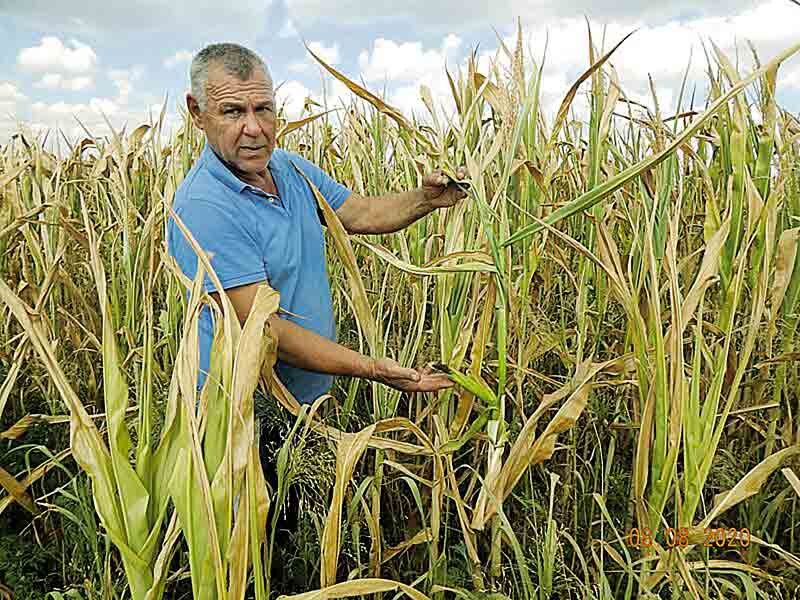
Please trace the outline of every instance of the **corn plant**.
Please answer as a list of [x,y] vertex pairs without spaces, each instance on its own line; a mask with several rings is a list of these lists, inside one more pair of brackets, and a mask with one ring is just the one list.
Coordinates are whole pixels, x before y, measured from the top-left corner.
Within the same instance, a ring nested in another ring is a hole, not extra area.
[[[445,70],[456,112],[444,113],[423,86],[420,91],[427,115],[406,115],[346,74],[319,63],[354,93],[349,106],[307,104],[299,120],[280,119],[279,144],[304,155],[363,196],[414,187],[427,170],[467,168],[468,199],[392,235],[348,236],[323,197],[311,188],[327,227],[328,267],[341,340],[368,355],[393,357],[406,366],[428,365],[450,375],[456,387],[434,394],[405,395],[376,384],[347,379],[309,408],[299,406],[270,369],[276,355],[268,323],[278,304],[275,293],[264,287],[250,321],[239,325],[226,301],[218,305],[176,270],[163,249],[163,227],[174,191],[202,147],[203,137],[188,120],[168,139],[157,124],[75,143],[59,156],[24,135],[0,150],[0,263],[5,315],[0,336],[0,414],[14,418],[0,437],[16,443],[37,425],[75,422],[71,449],[54,444],[52,458],[22,474],[0,469],[0,513],[17,503],[38,519],[49,507],[37,489],[54,464],[72,454],[90,474],[101,521],[119,550],[132,593],[153,597],[175,583],[166,573],[181,530],[188,549],[193,596],[226,598],[279,593],[301,598],[404,594],[411,598],[544,597],[752,597],[792,581],[797,555],[797,346],[800,123],[776,103],[779,67],[799,49],[796,45],[744,75],[713,45],[708,64],[709,94],[702,109],[685,106],[682,88],[675,115],[665,115],[654,93],[649,108],[628,97],[613,65],[625,36],[606,49],[588,32],[588,67],[567,91],[555,115],[543,113],[541,83],[546,58],[529,59],[520,26],[513,48],[503,44],[484,70],[473,53],[461,68]],[[292,459],[296,441],[311,433],[328,445],[336,472],[330,495],[315,489],[324,512],[306,518],[302,547],[282,550],[319,563],[303,591],[266,575],[278,547],[287,544],[265,518],[269,506],[281,506],[295,480]],[[266,489],[254,451],[253,393],[259,373],[277,409],[295,414],[294,430],[280,447],[278,490]],[[217,325],[209,384],[196,396],[198,311],[213,310]],[[748,524],[752,544],[739,552],[703,547],[704,529]],[[662,534],[648,547],[630,547],[630,529],[685,529],[687,545],[672,548]],[[43,397],[49,414],[27,414],[28,397]],[[585,90],[589,116],[580,123],[572,110]],[[757,86],[757,116],[744,97]],[[199,248],[201,272],[212,272]]]

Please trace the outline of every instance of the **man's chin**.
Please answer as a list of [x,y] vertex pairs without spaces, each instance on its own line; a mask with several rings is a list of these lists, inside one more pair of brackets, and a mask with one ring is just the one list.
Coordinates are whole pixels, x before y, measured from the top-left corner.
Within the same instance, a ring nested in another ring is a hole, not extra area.
[[255,173],[256,172],[263,171],[269,161],[271,153],[269,155],[261,154],[250,156],[239,155],[238,166],[242,171]]
[[240,148],[237,153],[239,158],[244,161],[261,160],[268,160],[272,153],[271,149],[264,148],[260,148],[257,150],[251,150],[244,148]]

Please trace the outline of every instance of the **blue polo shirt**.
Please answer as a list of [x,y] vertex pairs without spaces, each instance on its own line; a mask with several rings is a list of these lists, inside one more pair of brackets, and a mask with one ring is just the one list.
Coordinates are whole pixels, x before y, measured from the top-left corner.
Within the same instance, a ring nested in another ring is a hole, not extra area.
[[[211,263],[224,289],[265,281],[280,293],[280,307],[298,316],[280,315],[335,342],[336,334],[330,287],[326,269],[325,248],[321,217],[313,193],[307,183],[290,162],[294,162],[314,184],[334,210],[338,210],[352,191],[335,181],[315,165],[299,155],[276,148],[272,153],[268,166],[280,196],[270,195],[238,179],[207,144],[174,195],[173,208],[206,253],[212,256]],[[332,376],[295,367],[279,360],[275,369],[278,377],[300,403],[309,403],[329,391],[333,381]],[[169,219],[167,226],[168,249],[186,276],[193,279],[197,270],[197,257],[173,220]],[[199,321],[200,370],[198,389],[204,384],[209,367],[213,333],[212,311],[205,307]],[[208,292],[217,291],[206,273],[203,285]]]

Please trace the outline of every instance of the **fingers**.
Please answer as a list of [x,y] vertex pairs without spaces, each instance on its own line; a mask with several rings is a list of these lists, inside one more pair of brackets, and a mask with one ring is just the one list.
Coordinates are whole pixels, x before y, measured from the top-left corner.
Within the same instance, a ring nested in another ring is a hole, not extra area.
[[418,382],[421,380],[421,376],[419,372],[415,369],[411,368],[404,368],[399,366],[399,363],[391,373],[391,377],[395,378],[414,382]]
[[406,392],[435,392],[452,387],[454,385],[447,375],[433,372],[434,371],[427,367],[419,370],[399,368],[393,370],[384,381],[387,385]]
[[437,169],[423,178],[423,185],[434,187],[445,187],[449,182],[449,178],[445,175],[441,169]]
[[415,391],[422,392],[434,392],[453,387],[453,382],[446,377],[442,378],[439,376],[430,376],[424,378],[416,384]]
[[419,381],[416,386],[416,391],[425,392],[431,392],[449,388],[453,386],[453,383],[446,374],[435,372],[431,367],[427,366],[418,370],[421,376]]
[[457,169],[454,174],[455,178],[449,176],[441,169],[436,169],[429,174],[423,177],[423,184],[434,186],[440,186],[442,187],[447,186],[453,183],[457,180],[463,180],[466,176],[466,169],[462,166]]
[[426,367],[418,368],[417,370],[420,374],[421,375],[427,375],[434,374],[435,372],[433,368],[429,365],[424,366]]
[[420,375],[415,369],[403,369],[404,373],[404,378],[414,382],[418,382],[422,379]]

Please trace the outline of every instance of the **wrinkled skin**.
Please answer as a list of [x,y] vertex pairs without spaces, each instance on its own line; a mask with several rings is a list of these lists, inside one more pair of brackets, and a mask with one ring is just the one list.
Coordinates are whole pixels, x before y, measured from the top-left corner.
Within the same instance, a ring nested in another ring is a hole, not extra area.
[[261,68],[255,69],[248,80],[243,81],[228,73],[219,65],[212,64],[209,69],[206,91],[207,99],[206,111],[201,110],[196,98],[187,93],[187,105],[195,125],[204,131],[209,145],[224,163],[243,181],[272,193],[277,192],[267,166],[276,144],[276,111],[272,81]]

